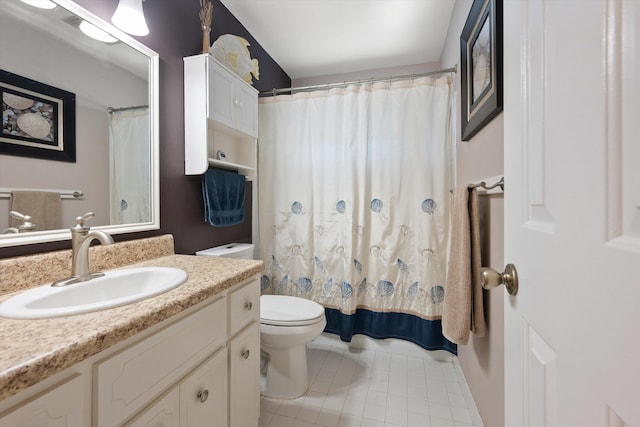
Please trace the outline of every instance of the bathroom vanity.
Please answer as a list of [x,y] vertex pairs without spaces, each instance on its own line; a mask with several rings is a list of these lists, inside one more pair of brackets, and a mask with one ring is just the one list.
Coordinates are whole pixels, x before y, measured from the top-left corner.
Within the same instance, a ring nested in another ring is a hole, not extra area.
[[[181,268],[189,274],[187,281],[174,290],[146,300],[120,307],[74,316],[37,320],[0,319],[0,427],[31,425],[94,427],[122,426],[257,426],[259,414],[259,309],[260,293],[258,275],[264,266],[261,261],[225,259],[168,254],[121,267],[157,266]],[[119,244],[90,249],[103,252],[93,256],[118,263],[114,258],[131,259]],[[40,264],[51,266],[59,263],[51,260]],[[134,248],[136,243],[124,242],[124,246]],[[8,294],[0,297],[0,302],[8,298]],[[0,285],[6,282],[0,274]]]

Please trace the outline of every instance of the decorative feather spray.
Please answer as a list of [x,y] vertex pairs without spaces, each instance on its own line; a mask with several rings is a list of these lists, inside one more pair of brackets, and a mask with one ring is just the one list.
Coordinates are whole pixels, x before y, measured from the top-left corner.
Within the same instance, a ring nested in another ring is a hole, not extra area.
[[210,36],[212,17],[212,11],[213,7],[212,3],[208,0],[200,0],[201,9],[199,13],[199,16],[203,33],[203,40],[202,53],[209,53],[210,45]]

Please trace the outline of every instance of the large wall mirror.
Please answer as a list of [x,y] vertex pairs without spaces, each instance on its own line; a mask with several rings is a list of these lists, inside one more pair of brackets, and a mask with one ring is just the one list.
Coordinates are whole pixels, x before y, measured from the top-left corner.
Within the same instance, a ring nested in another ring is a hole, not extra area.
[[[54,9],[40,9],[18,0],[0,0],[0,97],[2,101],[2,132],[0,136],[0,247],[69,239],[75,217],[91,211],[96,213],[89,226],[114,234],[159,229],[158,122],[158,54],[69,0],[56,0]],[[93,25],[114,39],[108,41],[98,41],[86,35],[80,28],[83,22]],[[19,228],[20,220],[8,214],[11,210],[43,220],[32,220],[36,228],[29,231]],[[50,197],[59,192],[60,198]]]

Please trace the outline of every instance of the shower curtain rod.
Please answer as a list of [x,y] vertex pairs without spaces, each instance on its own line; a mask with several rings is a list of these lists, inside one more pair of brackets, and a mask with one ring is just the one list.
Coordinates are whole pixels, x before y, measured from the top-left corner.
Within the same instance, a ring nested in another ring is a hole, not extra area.
[[135,106],[118,108],[108,107],[107,110],[109,114],[116,112],[126,111],[142,109],[148,108],[148,105],[138,105],[140,106]]
[[387,81],[404,80],[421,77],[438,74],[455,73],[457,72],[457,65],[456,67],[420,73],[409,74],[385,77],[383,78],[380,77],[376,78],[362,79],[337,83],[331,83],[307,86],[285,88],[277,89],[275,88],[269,91],[260,92],[260,95],[270,95],[274,96],[279,93],[283,92],[304,91],[310,91],[318,89],[326,89],[354,84],[379,82],[380,81]]

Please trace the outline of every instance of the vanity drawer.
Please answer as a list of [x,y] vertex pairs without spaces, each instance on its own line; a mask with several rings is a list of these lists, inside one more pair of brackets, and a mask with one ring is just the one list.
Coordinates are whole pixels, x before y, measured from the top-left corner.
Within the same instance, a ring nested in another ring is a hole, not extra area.
[[229,326],[229,337],[233,336],[251,322],[259,319],[260,307],[260,289],[258,279],[253,279],[246,285],[230,293],[228,298]]
[[224,346],[226,339],[226,297],[220,299],[186,317],[110,358],[95,365],[94,387],[97,405],[96,425],[100,427],[120,425],[125,420],[141,409],[181,378],[195,365],[218,348]]

